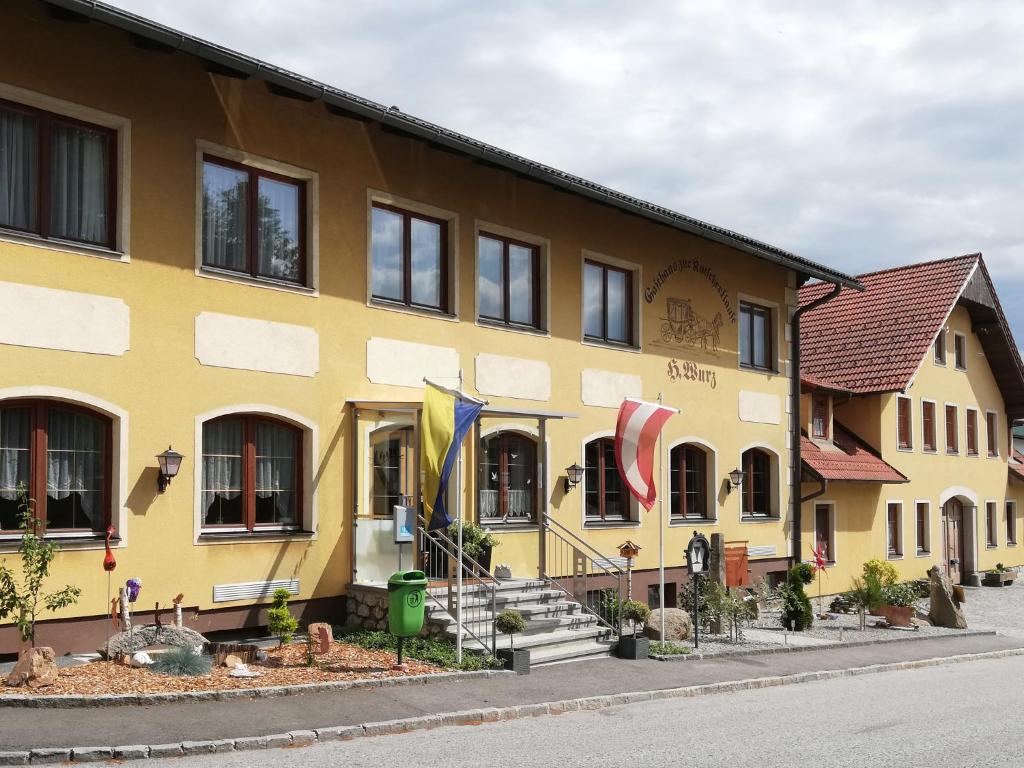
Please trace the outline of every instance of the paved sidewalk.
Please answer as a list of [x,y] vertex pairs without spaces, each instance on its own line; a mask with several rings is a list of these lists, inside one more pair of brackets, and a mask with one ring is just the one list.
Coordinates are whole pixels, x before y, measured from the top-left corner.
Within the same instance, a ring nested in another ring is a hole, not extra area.
[[714,659],[676,665],[653,661],[629,662],[612,658],[539,668],[530,675],[328,693],[316,693],[269,699],[187,702],[145,706],[74,709],[36,709],[6,708],[0,711],[0,751],[81,745],[162,744],[193,740],[226,739],[389,720],[486,707],[502,707],[627,692],[648,691],[712,683],[903,662],[1024,647],[1024,639],[990,635],[972,635],[762,656]]

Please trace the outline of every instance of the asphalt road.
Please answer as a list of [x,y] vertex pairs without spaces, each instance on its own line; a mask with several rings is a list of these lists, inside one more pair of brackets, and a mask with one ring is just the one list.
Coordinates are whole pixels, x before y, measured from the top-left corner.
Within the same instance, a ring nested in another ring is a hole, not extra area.
[[1024,766],[1024,745],[1018,719],[1024,699],[1024,657],[1013,657],[772,688],[696,699],[662,700],[595,711],[322,744],[301,748],[146,761],[147,768],[238,767],[271,766],[279,768],[414,766],[569,768],[617,765],[759,768],[778,766],[941,768]]

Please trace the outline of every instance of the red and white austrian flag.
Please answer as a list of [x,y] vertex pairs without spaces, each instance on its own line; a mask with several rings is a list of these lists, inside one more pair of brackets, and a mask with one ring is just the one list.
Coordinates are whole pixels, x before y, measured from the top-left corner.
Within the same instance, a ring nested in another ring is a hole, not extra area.
[[631,492],[648,511],[653,507],[657,495],[653,475],[653,461],[657,439],[664,423],[673,415],[679,413],[678,409],[628,398],[623,401],[618,414],[615,439],[616,462],[622,479]]

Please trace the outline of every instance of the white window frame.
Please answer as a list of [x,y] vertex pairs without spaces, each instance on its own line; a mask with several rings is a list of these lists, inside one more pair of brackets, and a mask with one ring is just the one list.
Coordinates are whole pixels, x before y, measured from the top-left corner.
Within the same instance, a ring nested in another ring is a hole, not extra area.
[[[915,556],[924,558],[930,557],[932,553],[932,505],[930,500],[926,499],[915,499],[914,504],[914,520]],[[926,508],[926,518],[924,548],[918,550],[917,543],[918,525],[917,520],[918,506],[923,504]]]
[[[962,409],[957,403],[945,402],[943,405],[943,442],[945,455],[952,456],[959,456],[963,454],[960,450],[961,442],[961,429],[962,427],[960,417]],[[953,451],[949,450],[947,436],[948,430],[946,408],[951,407],[955,409],[956,413],[956,449]]]
[[[595,251],[583,249],[580,256],[579,267],[580,335],[580,340],[583,345],[626,352],[641,353],[643,349],[643,313],[641,309],[641,300],[642,268],[640,264]],[[587,337],[585,331],[585,292],[584,283],[585,265],[587,260],[632,272],[632,326],[635,336],[630,345],[609,343]]]
[[[939,367],[946,368],[948,365],[948,361],[949,349],[946,340],[946,332],[947,330],[944,325],[940,330],[932,344],[932,359],[934,364]],[[942,338],[943,346],[943,357],[941,361],[938,358],[936,352],[936,346],[939,338]]]
[[117,159],[116,198],[115,203],[117,219],[114,248],[45,238],[29,233],[19,233],[9,230],[0,230],[0,241],[32,246],[43,250],[76,254],[103,258],[108,261],[129,263],[131,259],[130,223],[131,215],[131,172],[132,122],[127,118],[9,84],[0,82],[0,98],[12,102],[115,130],[117,134]]
[[[781,503],[783,478],[781,452],[771,445],[763,442],[756,442],[744,446],[739,452],[737,457],[739,462],[738,466],[742,469],[744,465],[743,456],[749,449],[759,449],[770,455],[772,490],[770,497],[770,508],[768,516],[756,515],[745,515],[743,511],[742,496],[744,492],[744,485],[739,488],[729,494],[737,496],[737,518],[741,524],[749,524],[778,523],[782,518],[782,510]],[[749,480],[744,478],[744,484]]]
[[[536,336],[550,337],[550,273],[550,252],[551,248],[549,239],[530,233],[477,219],[474,222],[474,238],[473,242],[474,262],[474,314],[475,324],[481,327]],[[508,325],[481,317],[479,291],[480,269],[479,237],[491,234],[521,241],[538,248],[538,275],[535,277],[541,281],[541,289],[539,293],[539,328],[533,328]]]
[[770,376],[776,376],[783,372],[783,347],[786,343],[784,336],[780,335],[783,331],[782,315],[780,311],[780,302],[772,301],[760,296],[737,292],[736,307],[737,324],[741,320],[741,304],[746,303],[762,307],[769,310],[771,314],[773,351],[771,358],[772,366],[767,370],[744,366],[741,362],[739,346],[740,328],[736,328],[736,365],[738,370],[748,374]]
[[1013,539],[1007,538],[1006,547],[1016,547],[1018,543],[1018,521],[1016,513],[1017,504],[1015,500],[1005,500],[1004,505],[1004,510],[1005,520],[1013,520]]
[[[964,406],[964,456],[976,459],[982,456],[981,445],[981,430],[980,409],[976,406]],[[975,453],[971,453],[969,443],[967,439],[969,414],[974,412],[975,422]],[[987,454],[987,443],[985,453]]]
[[[582,529],[642,528],[643,516],[640,512],[639,501],[626,489],[629,505],[629,515],[627,520],[610,522],[601,520],[589,520],[586,515],[586,470],[577,488],[579,489],[580,520]],[[580,466],[586,467],[586,447],[590,442],[602,438],[614,438],[615,434],[614,430],[603,430],[589,435],[581,440],[579,451],[579,462]]]
[[[968,357],[967,342],[968,340],[966,334],[953,331],[954,341],[953,347],[954,357],[954,369],[963,372],[967,371],[967,361]],[[963,339],[963,364],[962,366],[957,363],[957,339]]]
[[[985,457],[999,459],[1001,455],[999,423],[999,412],[991,409],[985,409],[986,446]],[[989,446],[991,439],[989,423],[989,416],[994,417],[995,435],[994,443],[996,450],[994,454],[989,451]]]
[[[939,453],[938,448],[938,404],[934,399],[921,398],[920,421],[920,438],[921,452],[927,454],[934,455]],[[934,448],[926,448],[924,409],[926,403],[930,403],[933,407]]]
[[818,499],[812,500],[812,507],[811,511],[813,516],[812,533],[812,543],[816,548],[817,540],[817,506],[827,506],[829,509],[829,552],[833,559],[827,561],[830,566],[834,566],[839,560],[836,547],[837,543],[836,530],[836,510],[837,504],[835,500]]
[[[199,277],[229,282],[238,284],[311,296],[319,296],[319,174],[314,171],[197,138],[195,152],[195,274]],[[288,177],[305,183],[305,260],[306,272],[304,285],[294,284],[265,277],[259,278],[203,265],[203,167],[205,155],[232,161],[253,168]]]
[[[985,549],[990,550],[998,549],[1000,537],[999,536],[1000,519],[999,510],[999,502],[995,499],[986,499],[984,503],[984,516],[985,523],[984,527],[985,537]],[[989,507],[990,503],[994,508],[994,513],[992,517],[993,528],[992,533],[992,543],[989,543]]]
[[[671,496],[666,494],[666,503],[669,510],[669,527],[704,526],[718,525],[720,516],[718,512],[718,493],[720,485],[717,481],[718,476],[718,451],[711,443],[704,439],[696,436],[688,436],[676,440],[668,445],[663,458],[669,468],[672,450],[684,444],[693,444],[703,449],[706,455],[706,476],[707,506],[705,518],[701,519],[673,517],[671,513]],[[670,473],[666,470],[666,493],[670,494]]]
[[[899,394],[896,398],[896,447],[899,452],[910,453],[914,452],[914,416],[913,397]],[[909,441],[909,446],[904,447],[900,445],[900,432],[899,428],[900,418],[900,400],[904,400],[908,402],[908,410],[910,422],[908,425],[909,432],[907,436]]]
[[[906,550],[904,533],[905,529],[904,519],[905,513],[905,505],[903,500],[889,499],[886,503],[885,547],[887,560],[900,560],[904,559]],[[888,509],[890,505],[897,505],[899,508],[899,513],[897,517],[896,541],[898,542],[898,550],[894,553],[890,552],[889,545]]]

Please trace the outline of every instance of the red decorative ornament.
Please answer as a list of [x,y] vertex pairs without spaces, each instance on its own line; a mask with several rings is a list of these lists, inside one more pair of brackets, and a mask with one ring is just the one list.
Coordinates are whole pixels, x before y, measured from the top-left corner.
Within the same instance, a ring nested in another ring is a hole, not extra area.
[[116,567],[117,563],[110,546],[110,542],[114,532],[114,528],[110,525],[107,529],[105,543],[105,554],[103,562],[103,567],[104,571],[109,572],[113,571]]
[[825,571],[827,564],[827,560],[825,556],[824,547],[820,546],[819,547],[812,549],[812,560],[811,562],[812,568],[815,574],[819,571]]

